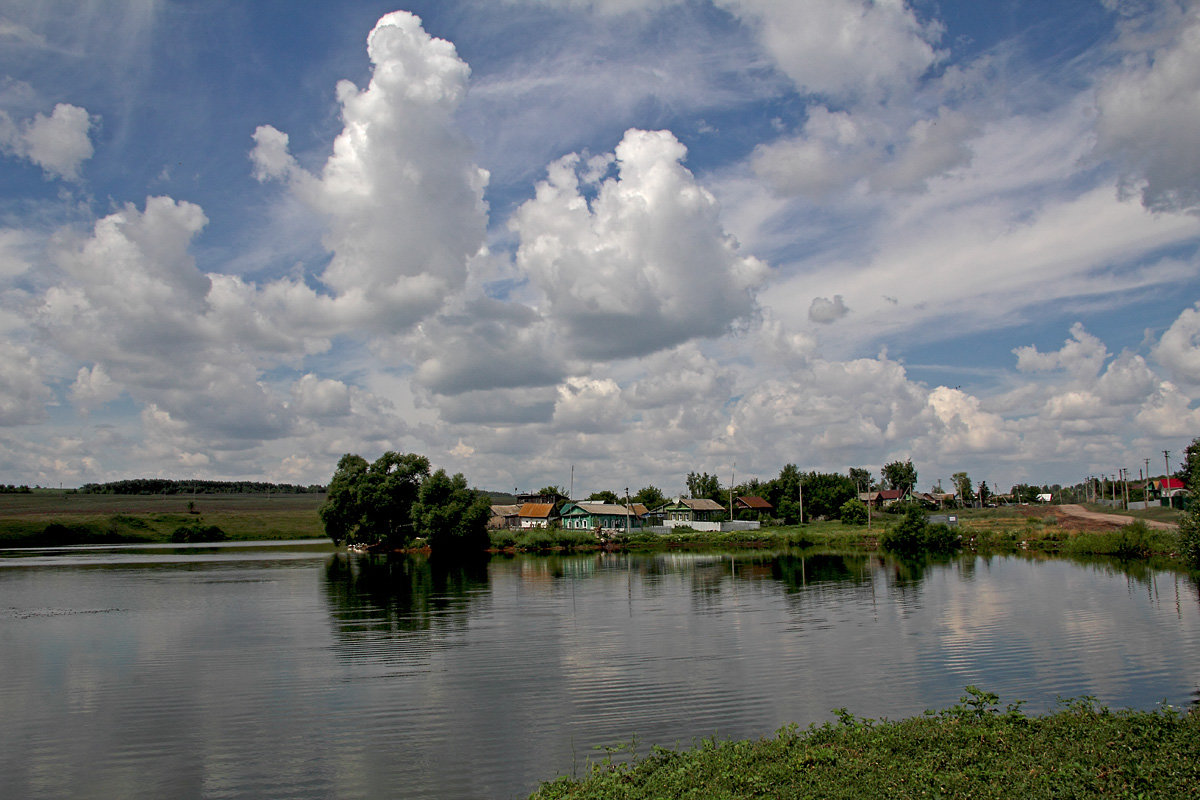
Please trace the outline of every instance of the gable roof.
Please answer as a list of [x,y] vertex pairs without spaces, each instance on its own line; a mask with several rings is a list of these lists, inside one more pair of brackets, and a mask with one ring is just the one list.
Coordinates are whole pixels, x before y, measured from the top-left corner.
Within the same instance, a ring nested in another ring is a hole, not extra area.
[[896,489],[890,489],[886,490],[883,490],[878,493],[879,498],[883,500],[896,500],[901,499],[906,495],[906,490]]
[[1172,477],[1168,477],[1159,481],[1161,490],[1166,490],[1181,489],[1185,488],[1184,482],[1180,479]]
[[497,505],[495,504],[491,506],[491,513],[495,516],[513,516],[518,515],[521,506],[517,505]]
[[694,511],[715,511],[719,512],[724,510],[724,507],[715,501],[705,498],[680,498],[679,503]]
[[542,503],[525,503],[520,508],[517,516],[525,518],[537,518],[541,519],[548,518],[554,513],[554,504]]
[[636,510],[628,509],[623,505],[584,501],[572,504],[568,509],[564,509],[564,515],[575,515],[577,511],[587,514],[611,516],[625,516],[628,512],[629,516],[637,516]]
[[750,509],[770,510],[774,507],[763,498],[755,496],[740,496],[736,499],[739,503]]

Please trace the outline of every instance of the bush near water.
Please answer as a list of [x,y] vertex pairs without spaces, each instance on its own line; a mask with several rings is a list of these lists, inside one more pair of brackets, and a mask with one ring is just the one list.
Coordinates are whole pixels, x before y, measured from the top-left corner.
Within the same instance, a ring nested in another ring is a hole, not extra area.
[[637,745],[610,748],[610,755],[588,766],[582,778],[562,777],[543,784],[530,800],[635,800],[655,798],[747,799],[964,797],[1003,800],[1014,798],[1194,798],[1200,783],[1200,713],[1167,708],[1150,711],[1110,710],[1087,698],[1066,702],[1058,711],[1042,716],[1026,716],[1017,703],[1000,709],[998,696],[967,686],[967,694],[952,708],[900,721],[857,719],[844,708],[834,711],[839,720],[803,730],[789,725],[772,737],[751,741],[702,740],[683,752],[657,747],[642,757],[622,758]]

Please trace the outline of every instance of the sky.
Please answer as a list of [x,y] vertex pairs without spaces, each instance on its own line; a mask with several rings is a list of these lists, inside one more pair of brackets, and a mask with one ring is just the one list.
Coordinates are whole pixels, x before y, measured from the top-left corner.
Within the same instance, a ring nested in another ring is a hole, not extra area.
[[691,471],[720,474],[722,483],[775,477],[785,464],[837,473],[911,458],[924,490],[960,471],[1001,491],[1018,482],[1072,484],[1092,475],[1160,473],[1200,431],[1200,2],[1174,0],[444,0],[395,4],[122,0],[0,0],[0,484],[69,486],[138,476],[327,483],[343,453],[417,452],[484,489],[530,491],[552,483],[583,494],[653,485],[675,496]]

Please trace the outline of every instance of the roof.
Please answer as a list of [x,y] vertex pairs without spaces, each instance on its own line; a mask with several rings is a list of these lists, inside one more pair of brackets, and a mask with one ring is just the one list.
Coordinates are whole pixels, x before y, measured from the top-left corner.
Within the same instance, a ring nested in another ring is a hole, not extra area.
[[511,516],[519,514],[521,506],[517,505],[491,505],[491,513],[495,516]]
[[905,490],[897,489],[890,489],[886,490],[883,490],[878,493],[879,498],[883,500],[897,500],[903,498],[905,495]]
[[736,499],[740,503],[751,509],[758,509],[769,510],[773,508],[771,504],[763,498],[755,496],[741,496]]
[[705,498],[680,498],[679,502],[694,511],[723,511],[724,507],[712,500]]
[[520,508],[518,515],[524,518],[548,518],[553,514],[554,508],[554,504],[540,503],[525,503]]
[[628,513],[632,516],[636,516],[637,512],[633,510],[627,510],[626,506],[622,505],[597,502],[588,502],[587,501],[574,503],[569,511],[564,512],[569,515],[577,509],[592,515],[624,516]]
[[1180,489],[1186,488],[1184,482],[1180,479],[1172,477],[1168,477],[1159,481],[1161,489],[1165,490]]

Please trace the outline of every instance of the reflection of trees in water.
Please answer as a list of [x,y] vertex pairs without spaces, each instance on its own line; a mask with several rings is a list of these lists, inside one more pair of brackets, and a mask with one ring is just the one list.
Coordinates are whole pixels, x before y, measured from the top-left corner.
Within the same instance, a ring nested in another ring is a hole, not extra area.
[[865,555],[809,553],[810,554],[782,555],[775,559],[771,577],[781,582],[789,593],[801,592],[810,586],[825,584],[864,584],[871,580],[872,557]]
[[465,616],[448,612],[463,610],[489,586],[487,558],[465,561],[442,561],[419,554],[407,554],[384,557],[337,553],[326,562],[323,585],[337,633],[346,637],[360,638],[366,635],[393,634],[428,630],[450,624],[462,624]]

